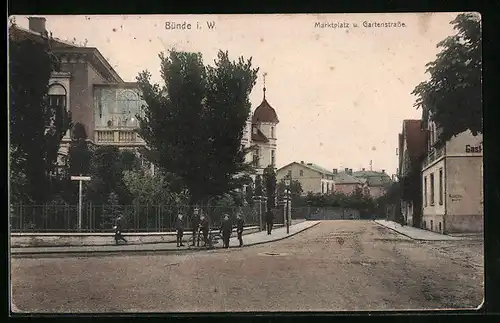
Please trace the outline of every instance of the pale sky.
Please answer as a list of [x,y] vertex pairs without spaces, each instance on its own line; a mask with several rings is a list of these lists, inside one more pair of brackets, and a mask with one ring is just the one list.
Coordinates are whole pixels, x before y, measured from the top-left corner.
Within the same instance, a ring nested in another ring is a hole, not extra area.
[[[410,94],[416,85],[426,79],[425,64],[433,60],[438,52],[436,43],[455,33],[450,23],[458,13],[403,13],[397,14],[210,15],[79,16],[47,16],[47,28],[55,37],[66,40],[88,41],[86,46],[98,48],[125,81],[134,81],[139,72],[146,69],[152,73],[154,82],[161,82],[158,53],[174,47],[179,50],[203,53],[205,63],[212,64],[219,49],[228,50],[231,58],[236,59],[242,55],[246,58],[252,57],[254,66],[259,67],[259,78],[251,96],[252,110],[262,102],[262,74],[266,72],[267,100],[276,111],[280,122],[276,131],[278,141],[277,166],[281,167],[293,161],[312,162],[329,169],[336,168],[369,169],[370,159],[374,170],[385,169],[388,174],[396,173],[398,137],[404,119],[420,118],[421,112],[413,107],[416,98]],[[406,27],[363,27],[363,21],[378,22],[402,22]],[[166,22],[191,24],[192,30],[166,30]],[[349,23],[349,27],[325,28],[314,27],[316,22]],[[27,16],[16,16],[16,24],[28,29]],[[215,28],[209,29],[206,22],[215,22]],[[202,29],[195,28],[198,22]],[[359,27],[353,27],[353,23],[358,23]]]

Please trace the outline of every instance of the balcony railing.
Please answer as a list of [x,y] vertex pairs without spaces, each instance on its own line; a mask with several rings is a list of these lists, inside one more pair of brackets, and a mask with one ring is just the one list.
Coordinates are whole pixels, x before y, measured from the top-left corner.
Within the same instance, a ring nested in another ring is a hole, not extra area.
[[97,144],[116,145],[144,145],[145,143],[143,139],[139,137],[135,129],[131,128],[117,128],[113,129],[95,129],[95,141]]
[[423,163],[424,168],[425,167],[432,163],[444,155],[444,146],[437,148],[431,148],[431,151],[429,151]]

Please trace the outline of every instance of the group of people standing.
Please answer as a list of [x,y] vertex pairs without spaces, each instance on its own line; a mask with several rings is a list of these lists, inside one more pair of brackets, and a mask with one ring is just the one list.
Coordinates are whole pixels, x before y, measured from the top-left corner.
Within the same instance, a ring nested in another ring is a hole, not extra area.
[[[210,246],[209,235],[210,225],[208,217],[202,213],[199,209],[195,208],[193,213],[192,222],[192,246],[195,246],[197,240],[200,234],[205,246]],[[224,248],[229,248],[229,242],[233,228],[233,224],[230,218],[229,214],[225,213],[220,226],[220,233],[222,237]],[[179,213],[176,219],[175,227],[177,235],[176,236],[177,247],[184,246],[182,238],[183,239],[186,217],[183,213]],[[236,212],[236,230],[239,243],[239,247],[243,246],[243,239],[242,237],[244,225],[244,220],[242,212],[239,207]],[[118,217],[113,228],[115,231],[115,241],[117,245],[120,240],[126,243],[127,241],[122,234],[122,217]],[[274,215],[270,207],[265,214],[265,219],[267,230],[267,234],[270,235],[273,229]]]
[[[198,237],[201,233],[205,247],[210,245],[209,236],[210,225],[208,217],[202,213],[199,209],[194,209],[192,220],[192,246],[195,246]],[[220,227],[220,233],[222,237],[224,248],[229,248],[230,239],[233,228],[233,223],[231,220],[230,215],[226,213],[223,217]],[[177,217],[175,226],[177,233],[177,247],[184,246],[182,238],[184,234],[185,222],[186,216],[180,212]],[[242,212],[239,207],[236,212],[236,230],[239,243],[239,247],[243,246],[243,239],[242,237],[244,225],[244,220]],[[273,225],[274,217],[272,210],[268,208],[265,218],[267,229],[267,233],[271,234]]]

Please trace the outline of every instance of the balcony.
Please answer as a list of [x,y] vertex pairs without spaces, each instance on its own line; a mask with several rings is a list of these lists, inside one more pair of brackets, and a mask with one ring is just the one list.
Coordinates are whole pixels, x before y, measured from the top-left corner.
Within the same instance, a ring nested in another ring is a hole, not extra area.
[[111,129],[108,128],[104,129],[95,129],[95,143],[99,145],[106,145],[129,146],[144,146],[145,142],[138,136],[134,128],[115,128]]
[[425,167],[431,164],[436,160],[443,156],[444,154],[444,145],[438,148],[431,148],[431,149],[425,158],[423,163],[423,167]]

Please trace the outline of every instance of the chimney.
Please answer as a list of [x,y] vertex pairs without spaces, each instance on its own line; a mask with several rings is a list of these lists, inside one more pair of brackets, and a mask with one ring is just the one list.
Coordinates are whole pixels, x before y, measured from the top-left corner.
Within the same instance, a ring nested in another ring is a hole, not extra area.
[[349,173],[349,168],[345,168],[344,172],[345,170],[345,173]]
[[42,34],[46,34],[47,33],[46,26],[46,18],[42,17],[30,17],[28,18],[29,22],[29,30],[33,31],[34,32]]
[[348,175],[352,175],[353,171],[352,169],[349,169],[348,173],[350,174]]
[[332,171],[333,174],[338,174],[338,171],[335,167]]
[[304,164],[304,161],[299,162],[302,164]]
[[307,165],[312,166],[312,163],[307,163]]
[[365,168],[362,168],[362,171],[365,171]]
[[385,169],[382,169],[382,173],[386,174],[385,173]]

